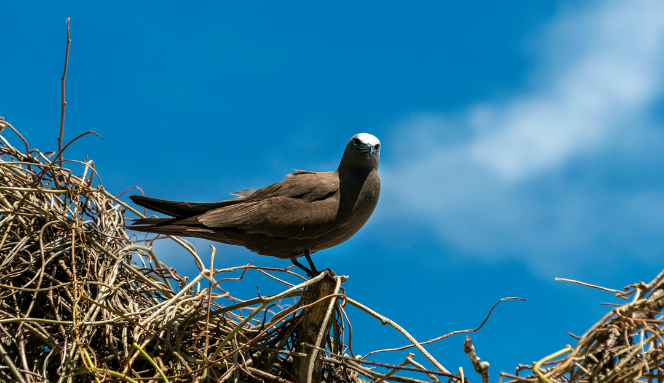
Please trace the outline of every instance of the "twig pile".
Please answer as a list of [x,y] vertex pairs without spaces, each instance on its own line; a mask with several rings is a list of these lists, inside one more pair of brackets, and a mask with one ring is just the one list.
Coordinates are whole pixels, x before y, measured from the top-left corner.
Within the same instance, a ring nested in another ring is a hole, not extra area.
[[[161,263],[151,246],[154,239],[132,242],[123,229],[125,209],[142,215],[103,189],[92,162],[62,160],[62,152],[69,144],[56,153],[30,149],[27,143],[11,125],[0,118],[0,128],[10,127],[24,142],[25,154],[11,146],[4,136],[0,139],[0,381],[36,382],[139,381],[187,382],[262,381],[295,382],[362,382],[361,375],[377,381],[422,382],[416,379],[394,375],[398,371],[408,369],[427,373],[430,377],[445,376],[459,382],[461,378],[449,372],[404,330],[395,323],[348,297],[342,292],[341,285],[345,278],[326,271],[309,280],[287,269],[273,269],[246,265],[225,269],[213,269],[214,249],[207,269],[193,246],[178,238],[172,238],[194,257],[201,271],[191,282]],[[410,356],[401,366],[372,363],[393,368],[388,374],[381,374],[361,365],[371,363],[355,357],[350,347],[352,332],[344,307],[347,302],[394,327],[413,343],[403,348],[416,347],[437,367],[437,371],[426,370]],[[225,281],[241,279],[250,268],[287,285],[282,293],[244,301],[231,296],[220,284]],[[243,273],[239,278],[219,277],[237,270]],[[209,280],[209,289],[200,289],[200,281]],[[293,298],[293,305],[282,304],[282,298]],[[80,168],[80,176],[64,165]],[[300,278],[297,283],[286,282],[288,278]]]
[[[584,285],[614,292],[616,296],[627,299],[633,295],[632,302],[617,307],[607,314],[580,337],[574,336],[578,341],[575,347],[569,346],[530,365],[518,365],[515,375],[501,373],[501,381],[506,377],[512,382],[591,382],[595,383],[612,382],[633,382],[637,381],[664,382],[664,338],[664,316],[662,312],[664,305],[664,270],[653,281],[647,284],[642,282],[625,287],[624,291],[612,290],[582,283]],[[525,377],[517,376],[521,370],[530,370],[532,375]]]
[[[460,333],[478,332],[490,315],[475,329],[456,331],[420,344],[396,323],[345,295],[341,286],[345,278],[326,271],[309,280],[287,268],[277,269],[245,265],[223,269],[213,269],[214,249],[207,269],[193,246],[180,238],[171,238],[193,257],[201,272],[190,282],[160,262],[151,245],[159,237],[133,242],[124,231],[125,210],[144,216],[103,189],[92,162],[62,160],[62,153],[71,142],[57,153],[32,150],[18,132],[0,117],[0,129],[9,127],[24,141],[25,154],[13,147],[0,135],[0,382],[85,382],[92,381],[235,382],[365,382],[361,376],[377,382],[388,381],[415,383],[424,381],[394,374],[406,369],[426,374],[431,381],[467,382],[462,369],[453,375],[421,346]],[[530,365],[519,365],[516,375],[501,373],[501,380],[508,378],[515,382],[618,382],[642,379],[663,381],[664,348],[662,310],[664,306],[664,271],[651,282],[632,285],[615,295],[632,301],[611,311],[571,346]],[[348,303],[400,331],[410,342],[408,346],[371,352],[361,358],[353,354],[351,346],[352,328],[344,308]],[[246,300],[236,298],[221,287],[223,282],[242,279],[251,269],[288,286],[278,294]],[[416,347],[438,370],[427,370],[409,354],[399,366],[366,361],[367,357],[376,353],[403,350]],[[463,345],[483,383],[489,383],[488,364],[478,358],[469,337]],[[385,375],[362,365],[390,367]],[[64,165],[81,168],[79,177]],[[532,376],[518,376],[520,370],[532,370]],[[200,289],[203,280],[209,280],[208,288]],[[284,297],[294,300],[290,305],[283,302]],[[232,272],[243,273],[233,279]]]

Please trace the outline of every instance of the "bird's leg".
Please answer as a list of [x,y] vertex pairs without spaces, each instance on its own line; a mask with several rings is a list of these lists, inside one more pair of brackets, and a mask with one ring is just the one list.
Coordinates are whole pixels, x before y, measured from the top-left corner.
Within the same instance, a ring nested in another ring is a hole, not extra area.
[[310,256],[310,251],[307,249],[305,252],[304,257],[305,255],[306,259],[308,262],[311,269],[312,275],[312,277],[317,274],[318,274],[318,272]]
[[291,258],[291,262],[296,266],[303,270],[307,275],[310,278],[314,276],[313,272],[300,263],[296,258]]
[[301,264],[296,258],[291,258],[291,261],[293,264],[301,269],[311,278],[318,274],[318,272],[313,263],[313,262],[310,257],[310,252],[307,248],[307,250],[305,250],[304,255],[306,258],[310,267],[310,269]]

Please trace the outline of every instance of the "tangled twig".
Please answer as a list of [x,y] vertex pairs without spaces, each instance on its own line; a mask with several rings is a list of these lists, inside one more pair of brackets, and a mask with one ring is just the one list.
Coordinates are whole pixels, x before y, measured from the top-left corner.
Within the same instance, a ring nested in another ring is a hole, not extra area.
[[531,366],[522,366],[533,371],[532,375],[523,377],[502,373],[501,377],[511,378],[511,382],[598,382],[632,382],[641,378],[659,382],[663,382],[664,356],[664,316],[662,312],[664,305],[663,271],[648,284],[642,282],[625,287],[623,292],[581,282],[559,278],[556,279],[615,293],[621,299],[633,294],[633,300],[629,303],[615,307],[581,336],[574,338],[578,341],[575,347],[568,346],[536,362]]
[[[145,380],[171,382],[243,380],[248,381],[271,380],[281,382],[363,382],[362,376],[378,381],[421,382],[416,379],[396,375],[399,369],[382,374],[360,365],[371,362],[344,355],[350,351],[351,325],[344,307],[348,302],[397,329],[441,371],[435,374],[414,360],[410,353],[405,363],[415,366],[409,369],[427,374],[436,383],[435,375],[443,375],[459,383],[460,376],[449,372],[399,325],[347,296],[341,285],[347,278],[325,271],[310,280],[286,268],[282,269],[256,266],[249,264],[222,269],[213,269],[214,247],[208,269],[204,267],[200,256],[191,243],[175,238],[202,270],[190,281],[162,262],[151,245],[158,237],[132,241],[125,231],[125,214],[128,210],[139,217],[143,215],[104,189],[92,161],[68,161],[59,156],[71,143],[64,145],[61,151],[44,153],[35,149],[23,154],[0,135],[0,368],[0,380],[25,382],[112,381],[139,382]],[[270,295],[261,294],[248,300],[232,296],[228,285],[243,280],[249,271],[286,285],[286,290]],[[18,133],[12,125],[0,118],[0,123]],[[208,288],[200,289],[201,282],[208,279]],[[293,299],[292,304],[285,304],[284,299]]]

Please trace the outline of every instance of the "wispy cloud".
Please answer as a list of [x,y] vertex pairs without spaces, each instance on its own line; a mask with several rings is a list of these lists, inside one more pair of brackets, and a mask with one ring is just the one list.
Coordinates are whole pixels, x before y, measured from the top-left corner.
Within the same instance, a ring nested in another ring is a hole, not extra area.
[[[504,177],[515,179],[526,177],[565,163],[579,153],[604,143],[611,129],[625,127],[625,122],[641,113],[661,90],[662,69],[664,54],[664,4],[657,2],[609,2],[601,9],[589,9],[582,14],[567,15],[556,22],[544,43],[554,43],[547,50],[545,57],[560,65],[548,69],[542,77],[550,79],[532,92],[519,99],[511,100],[503,104],[471,108],[469,122],[471,126],[481,132],[475,141],[469,144],[470,155],[475,161],[491,168]],[[566,61],[557,57],[571,55]]]
[[[644,254],[655,251],[664,241],[658,238],[664,226],[664,189],[615,187],[615,183],[607,186],[606,160],[610,159],[622,164],[616,172],[624,175],[631,171],[625,162],[637,167],[650,156],[661,158],[651,142],[663,138],[648,127],[653,104],[662,92],[664,69],[664,3],[653,1],[622,2],[612,1],[566,13],[553,21],[541,40],[540,66],[532,75],[531,89],[518,97],[471,106],[458,117],[432,113],[414,116],[401,123],[399,131],[409,132],[402,140],[412,140],[420,149],[425,141],[426,149],[417,153],[401,152],[398,166],[384,170],[387,197],[407,210],[432,221],[445,244],[477,255],[491,257],[509,255],[533,259],[543,254],[567,254],[633,251]],[[445,131],[463,131],[466,135],[452,139],[443,136]]]

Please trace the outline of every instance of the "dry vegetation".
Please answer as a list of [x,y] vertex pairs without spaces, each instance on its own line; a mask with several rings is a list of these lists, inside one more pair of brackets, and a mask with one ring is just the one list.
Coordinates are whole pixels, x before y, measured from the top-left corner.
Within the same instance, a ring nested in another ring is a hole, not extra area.
[[[642,282],[625,287],[623,291],[613,290],[574,281],[569,281],[612,292],[617,296],[632,301],[623,305],[618,305],[580,337],[570,333],[577,341],[574,347],[570,345],[530,365],[519,365],[516,370],[516,375],[501,373],[501,382],[507,377],[509,382],[591,382],[595,383],[612,382],[664,382],[664,341],[662,337],[664,333],[662,309],[664,308],[664,271],[648,284]],[[527,370],[528,377],[519,377],[519,371]]]
[[[124,230],[126,211],[144,217],[104,189],[91,161],[62,160],[65,149],[88,131],[63,147],[64,114],[66,105],[64,89],[67,67],[67,59],[62,79],[62,112],[58,151],[43,153],[30,147],[18,131],[0,116],[0,131],[9,127],[20,139],[26,151],[16,149],[0,134],[0,382],[226,382],[338,382],[391,381],[413,383],[428,381],[469,382],[462,369],[452,375],[422,346],[461,333],[477,332],[484,324],[497,304],[498,300],[478,328],[452,332],[421,344],[395,323],[346,295],[341,285],[345,278],[326,270],[310,280],[290,270],[245,265],[214,270],[214,247],[206,265],[190,242],[170,237],[191,256],[201,271],[190,281],[160,261],[151,244],[160,237],[132,240]],[[651,282],[627,286],[624,291],[608,290],[631,302],[616,307],[578,339],[575,346],[567,347],[530,365],[518,365],[515,374],[500,373],[501,382],[663,382],[664,344],[663,335],[664,271]],[[400,332],[411,343],[399,348],[373,351],[361,357],[352,354],[352,327],[345,309],[349,303]],[[227,290],[229,281],[243,279],[248,271],[284,283],[283,292],[242,301]],[[427,370],[409,354],[400,366],[368,361],[370,355],[416,348],[437,370]],[[468,336],[463,345],[477,374],[474,379],[489,383],[488,363],[480,360]],[[388,367],[388,373],[377,373],[371,366]],[[417,371],[417,378],[402,376],[403,371]],[[69,50],[69,31],[67,27],[67,58]]]
[[[173,382],[206,381],[295,381],[360,382],[360,374],[369,379],[414,382],[418,379],[399,376],[395,372],[408,369],[459,380],[458,376],[450,373],[402,328],[344,294],[340,284],[346,279],[326,270],[310,280],[287,269],[275,269],[246,265],[223,269],[213,269],[214,247],[207,268],[193,245],[181,239],[174,238],[199,266],[200,272],[191,282],[160,262],[151,245],[158,237],[133,242],[124,231],[126,209],[143,216],[103,189],[92,161],[83,162],[60,159],[63,151],[42,153],[23,140],[25,152],[13,148],[4,136],[0,136],[0,335],[0,381],[40,382],[45,381],[169,381]],[[350,303],[401,332],[438,368],[435,372],[426,370],[409,356],[407,362],[386,376],[363,366],[370,363],[354,356],[350,347],[352,329],[344,307]],[[228,281],[244,277],[248,269],[284,283],[284,290],[277,294],[243,301],[224,289]],[[12,129],[22,139],[12,125],[0,119],[0,125]],[[243,271],[239,277],[233,278],[231,272]],[[208,288],[201,289],[201,282],[208,281]],[[283,298],[291,298],[292,304],[286,304]],[[72,168],[81,169],[76,176]]]
[[[309,280],[289,269],[260,268],[249,264],[225,269],[213,269],[214,247],[207,268],[194,247],[183,239],[173,238],[201,269],[191,282],[160,262],[151,245],[158,237],[131,241],[124,229],[126,211],[143,216],[104,189],[91,161],[61,160],[62,151],[43,153],[24,144],[25,152],[12,147],[4,136],[0,136],[0,365],[0,381],[39,382],[97,381],[210,382],[236,381],[320,382],[360,382],[366,379],[375,381],[422,382],[399,374],[403,370],[419,371],[428,380],[468,381],[460,368],[458,374],[449,373],[422,345],[474,329],[454,332],[420,344],[398,325],[344,294],[341,284],[346,278],[326,271]],[[578,339],[575,347],[569,346],[531,365],[519,365],[515,375],[502,373],[500,380],[567,382],[664,381],[660,368],[664,360],[661,311],[664,306],[664,273],[648,284],[642,282],[613,293],[631,301],[615,308]],[[395,349],[374,351],[359,359],[351,351],[352,328],[344,308],[349,303],[400,331],[412,344]],[[242,301],[224,289],[229,281],[244,278],[248,269],[285,284],[282,293]],[[436,371],[426,370],[410,354],[400,366],[369,362],[366,358],[376,353],[402,350],[415,347],[436,367]],[[482,382],[488,382],[488,363],[479,360],[468,337],[464,346]],[[385,375],[366,367],[378,364],[392,369]],[[10,124],[0,118],[0,127],[8,127],[23,139]],[[240,270],[241,276],[233,278],[230,273]],[[78,168],[81,174],[75,175],[71,168]],[[206,281],[209,287],[201,289],[201,283]]]

